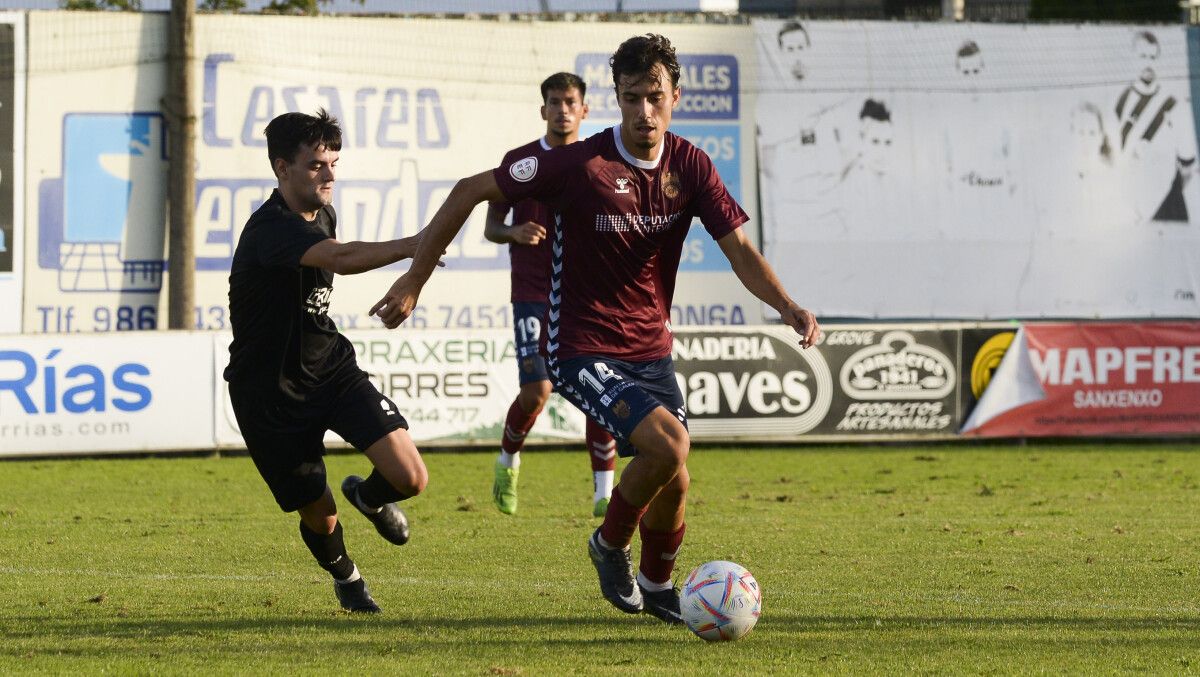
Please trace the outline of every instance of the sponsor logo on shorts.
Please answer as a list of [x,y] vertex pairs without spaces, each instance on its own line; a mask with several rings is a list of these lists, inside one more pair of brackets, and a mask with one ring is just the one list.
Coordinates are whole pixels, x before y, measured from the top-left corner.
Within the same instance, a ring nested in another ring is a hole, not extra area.
[[622,419],[626,419],[630,416],[631,412],[629,405],[625,400],[619,400],[612,405],[612,409],[615,415]]
[[530,181],[536,175],[538,167],[538,158],[531,156],[514,162],[509,168],[510,176],[515,180],[522,183]]

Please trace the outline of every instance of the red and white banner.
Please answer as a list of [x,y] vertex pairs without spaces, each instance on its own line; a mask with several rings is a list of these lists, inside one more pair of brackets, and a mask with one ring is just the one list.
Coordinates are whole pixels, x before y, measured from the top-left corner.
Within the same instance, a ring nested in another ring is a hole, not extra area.
[[965,435],[996,437],[1189,434],[1200,432],[1200,322],[1152,322],[1148,323],[1042,324],[1023,326],[962,430]]

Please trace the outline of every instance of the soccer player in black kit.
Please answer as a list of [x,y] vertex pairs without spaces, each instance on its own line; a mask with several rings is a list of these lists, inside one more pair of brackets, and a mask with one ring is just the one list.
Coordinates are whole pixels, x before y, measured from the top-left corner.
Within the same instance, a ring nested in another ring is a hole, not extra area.
[[323,436],[330,429],[367,456],[374,468],[367,478],[348,476],[340,487],[345,497],[389,541],[400,546],[410,537],[407,519],[395,503],[421,493],[428,480],[427,470],[396,405],[377,390],[357,364],[352,346],[328,316],[334,274],[364,273],[413,256],[420,236],[381,242],[339,242],[336,238],[336,215],[331,203],[341,139],[339,122],[321,109],[316,116],[291,112],[274,118],[266,128],[268,156],[279,185],[266,202],[251,215],[239,239],[231,269],[229,298],[233,340],[225,373],[233,409],[250,455],[282,511],[300,513],[300,536],[320,566],[332,574],[337,600],[347,611],[375,613],[380,610],[345,547],[335,502],[325,477]]

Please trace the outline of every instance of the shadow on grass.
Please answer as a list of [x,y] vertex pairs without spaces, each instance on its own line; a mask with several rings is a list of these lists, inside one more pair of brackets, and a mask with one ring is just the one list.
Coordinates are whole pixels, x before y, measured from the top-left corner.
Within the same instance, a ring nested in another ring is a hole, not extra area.
[[[231,633],[345,632],[372,629],[397,630],[397,637],[418,633],[427,642],[429,635],[443,635],[448,643],[458,642],[457,635],[508,627],[519,633],[514,637],[481,638],[471,635],[471,643],[527,643],[532,632],[539,643],[575,644],[592,641],[596,636],[623,635],[622,642],[662,642],[658,633],[641,637],[646,629],[668,628],[647,616],[628,617],[612,614],[591,616],[493,617],[409,617],[339,614],[324,618],[298,617],[208,618],[182,619],[171,615],[92,619],[47,619],[43,617],[10,617],[2,626],[7,639],[31,639],[49,636],[156,639],[161,637],[227,635]],[[1097,634],[1176,630],[1200,634],[1200,616],[1129,617],[1119,618],[1027,616],[1002,617],[902,616],[833,616],[769,615],[758,628],[774,632],[826,633],[863,630],[888,631],[985,628],[1036,631],[1073,631]],[[582,633],[586,639],[574,639]]]
[[777,630],[805,632],[820,632],[862,629],[885,630],[926,630],[934,628],[952,629],[967,628],[999,628],[1043,630],[1070,630],[1099,633],[1173,629],[1200,632],[1200,614],[1192,616],[1128,617],[1121,618],[1029,616],[994,617],[978,616],[953,617],[949,616],[829,616],[771,615],[764,623]]
[[423,634],[442,632],[448,637],[458,633],[505,628],[534,633],[539,641],[549,641],[545,632],[553,629],[584,633],[590,635],[619,633],[633,628],[667,627],[648,616],[605,615],[584,618],[576,616],[443,618],[402,616],[386,614],[370,615],[331,612],[329,617],[265,617],[181,619],[174,615],[81,619],[13,616],[0,625],[6,638],[12,639],[44,637],[54,635],[73,637],[83,636],[120,638],[135,637],[146,639],[180,636],[201,636],[245,632],[271,634],[298,631],[338,632],[370,629],[394,629],[400,632],[410,630]]

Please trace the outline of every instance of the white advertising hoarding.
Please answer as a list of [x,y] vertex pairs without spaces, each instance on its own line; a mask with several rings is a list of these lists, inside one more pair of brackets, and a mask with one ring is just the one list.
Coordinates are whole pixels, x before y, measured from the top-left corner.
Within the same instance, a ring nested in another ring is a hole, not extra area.
[[[462,445],[490,445],[499,449],[506,414],[519,389],[512,332],[501,330],[376,330],[347,331],[345,335],[354,346],[359,367],[363,369],[378,389],[393,400],[409,424],[409,432],[415,441]],[[215,440],[219,447],[240,447],[244,445],[228,396],[227,385],[221,376],[227,362],[230,333],[213,333],[216,358],[214,362]],[[585,420],[582,413],[554,394],[528,436],[529,441],[578,442],[582,448]],[[333,444],[344,444],[340,437],[330,431],[325,440]]]
[[212,336],[201,332],[158,332],[96,335],[0,335],[0,455],[40,455],[204,449],[213,447]]
[[762,21],[754,23],[760,59],[759,122],[765,251],[787,286],[805,288],[804,299],[818,314],[875,318],[1194,316],[1200,314],[1200,192],[1187,37],[1184,27],[988,25]]
[[[556,71],[585,70],[596,129],[616,122],[607,56],[626,38],[646,31],[641,25],[220,15],[197,16],[195,77],[198,108],[195,225],[197,329],[228,330],[227,282],[232,255],[245,220],[269,195],[276,183],[267,160],[263,129],[276,114],[325,108],[342,121],[344,133],[334,198],[340,240],[381,240],[418,233],[445,199],[457,179],[495,167],[507,150],[535,139],[546,129],[539,115],[541,81]],[[48,12],[31,15],[30,92],[32,203],[24,330],[33,333],[150,329],[165,315],[165,122],[159,104],[165,88],[165,16]],[[710,153],[725,178],[752,215],[757,191],[751,116],[755,58],[749,26],[672,26],[668,32],[683,59],[685,101],[677,129]],[[484,208],[475,211],[423,294],[412,328],[484,329],[510,326],[508,252],[483,238]],[[698,226],[686,244],[671,318],[677,324],[757,323],[762,317],[759,302],[741,288],[715,245]],[[366,312],[407,265],[402,262],[383,270],[337,279],[330,314],[344,330],[380,327]],[[95,44],[127,35],[123,50],[100,50]]]
[[164,277],[167,167],[165,118],[160,109],[166,81],[167,15],[160,14],[69,12],[32,12],[28,14],[28,135],[27,158],[24,333],[99,332],[156,328],[160,305],[165,310]]

